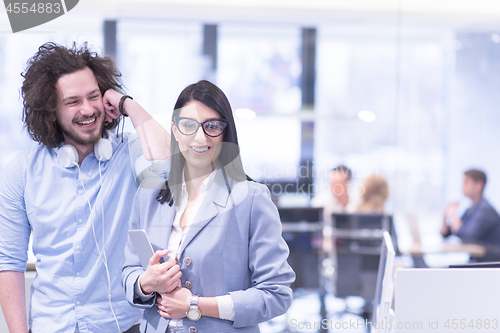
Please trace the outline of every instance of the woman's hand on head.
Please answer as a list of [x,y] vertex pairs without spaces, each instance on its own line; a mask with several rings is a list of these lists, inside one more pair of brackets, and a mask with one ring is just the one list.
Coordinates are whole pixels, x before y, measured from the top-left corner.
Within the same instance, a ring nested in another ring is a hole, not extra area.
[[163,317],[171,319],[174,319],[186,317],[186,315],[190,305],[190,299],[192,295],[191,291],[186,288],[178,287],[171,292],[167,293],[161,293],[157,296],[156,303],[158,307],[158,313]]
[[162,263],[159,262],[161,258],[168,254],[168,250],[159,250],[154,253],[149,262],[149,264],[145,272],[140,277],[139,281],[141,289],[145,294],[149,294],[153,292],[162,293],[167,293],[172,291],[180,285],[182,273],[179,266],[174,259],[170,259]]

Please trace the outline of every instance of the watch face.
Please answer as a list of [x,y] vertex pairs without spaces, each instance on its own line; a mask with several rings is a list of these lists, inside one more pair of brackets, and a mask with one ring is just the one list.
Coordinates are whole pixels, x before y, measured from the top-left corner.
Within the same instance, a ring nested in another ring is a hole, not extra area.
[[200,311],[197,309],[190,309],[187,311],[187,315],[188,319],[193,320],[191,321],[196,321],[200,319],[201,315]]

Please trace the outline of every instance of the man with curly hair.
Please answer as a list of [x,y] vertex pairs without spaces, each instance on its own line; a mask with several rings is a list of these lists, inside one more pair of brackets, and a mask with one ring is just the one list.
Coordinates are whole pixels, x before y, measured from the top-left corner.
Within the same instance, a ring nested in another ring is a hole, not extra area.
[[[141,313],[127,303],[120,280],[124,248],[127,238],[127,224],[140,173],[138,165],[147,165],[146,160],[160,160],[169,157],[169,135],[145,110],[130,97],[121,93],[120,75],[112,60],[90,51],[86,44],[69,48],[46,42],[28,62],[21,91],[23,99],[23,121],[29,134],[39,145],[20,154],[10,163],[0,178],[0,301],[10,332],[28,332],[24,290],[28,245],[31,235],[37,271],[31,290],[31,304],[29,324],[31,332],[136,332]],[[138,135],[125,134],[120,137],[111,133],[123,116],[129,116]]]

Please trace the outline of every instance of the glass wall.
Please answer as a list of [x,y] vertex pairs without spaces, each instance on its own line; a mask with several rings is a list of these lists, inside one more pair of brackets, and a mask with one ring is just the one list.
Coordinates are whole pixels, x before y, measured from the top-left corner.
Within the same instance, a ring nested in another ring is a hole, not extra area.
[[222,23],[218,29],[218,56],[217,83],[226,94],[235,112],[243,162],[246,171],[251,177],[264,182],[282,180],[293,181],[298,177],[301,149],[301,121],[296,115],[301,107],[301,91],[300,87],[301,67],[300,49],[301,45],[301,30],[298,26],[243,24]]
[[[498,141],[500,69],[500,30],[472,28],[459,30],[443,25],[409,24],[403,20],[399,31],[395,24],[372,23],[322,24],[317,26],[315,104],[313,112],[301,110],[301,28],[300,24],[209,22],[217,25],[217,70],[210,74],[210,60],[202,54],[204,22],[197,21],[123,18],[117,20],[117,64],[122,73],[126,91],[167,127],[176,98],[184,87],[203,78],[212,78],[228,96],[235,112],[243,161],[248,175],[262,182],[297,181],[301,160],[310,154],[311,141],[305,144],[303,125],[312,121],[314,130],[314,194],[328,190],[327,179],[329,170],[339,164],[346,164],[354,170],[353,192],[358,194],[363,177],[376,172],[387,179],[391,190],[387,210],[403,216],[410,214],[421,216],[430,233],[436,234],[443,208],[449,200],[460,200],[463,209],[470,203],[461,194],[462,173],[466,168],[483,168],[489,176],[485,194],[495,207],[500,208],[500,186]],[[103,52],[103,18],[75,15],[64,16],[30,32],[14,34],[0,34],[0,97],[2,101],[0,131],[1,148],[0,171],[20,151],[35,144],[26,134],[21,121],[22,104],[19,90],[22,83],[21,73],[26,62],[43,42],[52,41],[66,45],[87,41],[98,51]]]
[[[365,177],[373,173],[383,176],[388,182],[390,195],[386,207],[387,211],[398,215],[395,222],[402,228],[409,228],[406,220],[408,215],[417,215],[423,232],[438,235],[443,207],[446,169],[448,120],[450,111],[450,93],[449,86],[453,79],[454,57],[453,33],[446,29],[433,29],[418,27],[406,27],[399,33],[394,26],[324,26],[319,29],[317,67],[318,67],[315,121],[315,166],[318,188],[325,191],[329,190],[327,179],[329,170],[336,165],[345,164],[353,170],[351,193],[355,198],[364,192],[362,182]],[[367,118],[366,113],[372,116]]]
[[[320,27],[318,40],[317,75],[315,150],[315,160],[318,182],[325,182],[328,170],[339,164],[345,164],[353,169],[355,182],[372,173],[378,173],[387,178],[390,184],[393,208],[402,209],[429,210],[440,209],[443,203],[444,165],[447,100],[446,80],[454,63],[450,62],[448,45],[451,35],[441,31],[428,31],[420,29],[406,33],[400,45],[396,43],[394,28],[352,27]],[[362,111],[373,113],[374,120],[362,118]]]
[[224,23],[219,25],[218,34],[218,60],[217,81],[221,88],[226,92],[234,108],[248,108],[260,114],[288,114],[297,112],[301,106],[301,96],[300,83],[301,69],[300,48],[301,44],[300,35],[301,29],[296,26],[289,27],[281,25],[233,24]]
[[[117,26],[117,65],[121,69],[126,90],[149,112],[162,122],[165,127],[170,128],[171,115],[178,96],[186,86],[202,79],[208,63],[202,55],[202,24],[194,22],[182,22],[159,20],[120,19]],[[134,130],[130,122],[128,122],[128,130]]]

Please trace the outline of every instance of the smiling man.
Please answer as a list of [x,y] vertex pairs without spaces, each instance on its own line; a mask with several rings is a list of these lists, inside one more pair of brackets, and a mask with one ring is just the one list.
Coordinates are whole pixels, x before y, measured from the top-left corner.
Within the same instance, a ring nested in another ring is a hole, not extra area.
[[[169,158],[169,135],[150,115],[128,96],[120,93],[119,73],[110,59],[101,57],[89,50],[87,46],[67,48],[53,43],[41,45],[38,51],[28,62],[22,87],[24,124],[29,134],[39,145],[18,155],[9,165],[0,177],[0,301],[10,332],[28,332],[25,304],[24,272],[26,268],[28,245],[31,235],[37,274],[32,286],[29,325],[32,332],[138,332],[139,311],[127,303],[120,280],[124,248],[127,238],[127,225],[140,171],[135,168],[142,156],[149,160]],[[122,115],[130,117],[138,135],[125,134],[120,138],[108,132],[115,129]]]
[[[102,132],[102,126],[104,118],[103,105],[101,93],[94,74],[90,68],[87,67],[74,73],[63,75],[57,82],[56,87],[61,104],[56,110],[55,115],[56,121],[62,131],[66,144],[71,144],[81,150],[85,148],[92,150],[95,143],[101,138]],[[87,155],[91,152],[86,152],[81,155]]]

